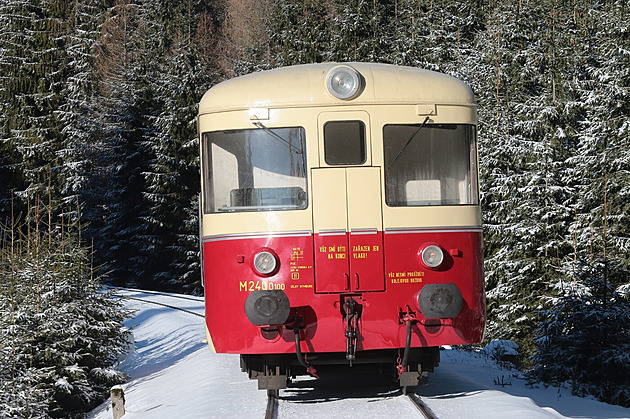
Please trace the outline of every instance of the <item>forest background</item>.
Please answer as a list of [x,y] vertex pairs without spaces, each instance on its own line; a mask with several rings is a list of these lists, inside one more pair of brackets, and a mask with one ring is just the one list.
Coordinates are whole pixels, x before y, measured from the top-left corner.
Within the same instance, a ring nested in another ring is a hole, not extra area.
[[0,219],[3,250],[16,226],[27,227],[47,213],[50,231],[74,228],[111,284],[200,294],[198,223],[199,162],[196,129],[197,104],[203,93],[216,83],[235,76],[285,65],[327,61],[371,61],[425,68],[450,74],[469,83],[479,103],[479,140],[488,314],[487,339],[511,339],[519,343],[525,365],[549,382],[569,381],[577,393],[589,393],[616,403],[629,404],[630,342],[629,276],[630,252],[630,5],[624,0],[211,0],[134,1],[130,0],[4,0],[0,6]]

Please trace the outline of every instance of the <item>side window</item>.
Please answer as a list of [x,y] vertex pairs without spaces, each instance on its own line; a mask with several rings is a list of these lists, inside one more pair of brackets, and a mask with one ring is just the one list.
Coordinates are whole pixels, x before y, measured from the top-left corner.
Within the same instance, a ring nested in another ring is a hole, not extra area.
[[330,165],[358,165],[366,162],[366,145],[365,124],[361,121],[329,121],[324,126],[324,146],[325,162]]

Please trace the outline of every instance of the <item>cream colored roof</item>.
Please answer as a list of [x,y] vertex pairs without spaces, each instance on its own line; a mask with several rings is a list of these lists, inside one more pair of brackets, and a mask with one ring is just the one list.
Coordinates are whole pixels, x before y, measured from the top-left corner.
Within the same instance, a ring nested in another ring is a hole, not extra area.
[[341,63],[322,63],[293,66],[258,72],[228,80],[218,84],[208,90],[202,98],[199,107],[199,114],[256,108],[280,108],[310,106],[353,105],[384,104],[389,103],[475,105],[474,97],[470,88],[464,83],[448,75],[416,68],[396,66],[385,64],[347,63],[361,74],[365,81],[365,89],[357,98],[347,101],[336,99],[327,92],[325,82],[328,71]]

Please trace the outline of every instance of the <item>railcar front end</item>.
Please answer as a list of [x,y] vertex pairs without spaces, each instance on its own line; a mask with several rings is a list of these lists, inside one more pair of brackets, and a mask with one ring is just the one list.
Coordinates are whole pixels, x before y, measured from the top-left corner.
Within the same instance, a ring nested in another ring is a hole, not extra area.
[[200,102],[199,119],[202,184],[201,210],[203,275],[209,345],[214,352],[241,354],[242,366],[263,390],[284,388],[289,377],[341,365],[358,369],[365,365],[378,365],[397,371],[403,389],[422,383],[439,360],[438,346],[481,342],[485,323],[485,304],[482,264],[482,232],[477,180],[476,107],[471,90],[465,84],[449,76],[423,70],[379,64],[340,64],[328,63],[281,68],[232,79],[210,89]]

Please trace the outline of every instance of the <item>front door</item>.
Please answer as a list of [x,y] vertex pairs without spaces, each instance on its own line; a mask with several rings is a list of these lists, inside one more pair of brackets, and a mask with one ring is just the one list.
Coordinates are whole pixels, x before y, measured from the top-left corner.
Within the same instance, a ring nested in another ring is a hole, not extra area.
[[383,239],[381,197],[381,169],[370,165],[369,153],[371,149],[368,134],[369,120],[364,113],[333,113],[320,115],[321,136],[339,137],[326,142],[324,137],[320,143],[321,167],[311,170],[311,179],[313,190],[313,223],[315,246],[315,287],[317,293],[334,293],[376,291],[383,291],[385,286],[383,255]]

